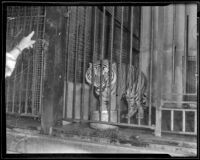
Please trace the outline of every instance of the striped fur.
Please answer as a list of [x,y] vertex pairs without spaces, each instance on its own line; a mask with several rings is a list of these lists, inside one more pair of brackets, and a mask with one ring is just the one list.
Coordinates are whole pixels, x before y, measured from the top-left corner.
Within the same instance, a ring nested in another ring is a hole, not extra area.
[[[147,83],[146,78],[143,72],[139,71],[138,69],[133,66],[127,66],[128,70],[128,71],[121,70],[121,82],[117,82],[117,73],[116,63],[112,63],[111,82],[111,87],[109,84],[109,61],[105,58],[102,62],[102,84],[101,82],[102,90],[102,100],[105,101],[109,101],[109,96],[110,90],[111,88],[111,96],[116,96],[116,84],[118,83],[120,88],[120,92],[118,96],[125,99],[127,101],[128,107],[128,114],[124,117],[129,118],[135,115],[135,113],[139,113],[141,118],[143,118],[143,110],[147,105]],[[97,61],[94,65],[94,85],[96,94],[99,95],[100,93],[100,67],[101,69],[100,61]],[[86,80],[91,86],[92,82],[92,65],[90,62],[90,65],[86,73]]]

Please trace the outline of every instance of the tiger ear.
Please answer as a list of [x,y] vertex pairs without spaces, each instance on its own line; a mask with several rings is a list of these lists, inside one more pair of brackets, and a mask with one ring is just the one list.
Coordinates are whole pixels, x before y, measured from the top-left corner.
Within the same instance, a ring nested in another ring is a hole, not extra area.
[[116,63],[113,63],[112,66],[113,69],[116,70]]
[[89,68],[92,68],[92,63],[89,63]]

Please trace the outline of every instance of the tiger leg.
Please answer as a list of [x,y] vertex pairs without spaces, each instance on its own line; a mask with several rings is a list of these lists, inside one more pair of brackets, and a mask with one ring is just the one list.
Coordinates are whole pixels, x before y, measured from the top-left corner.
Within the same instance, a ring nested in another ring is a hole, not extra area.
[[127,118],[132,118],[130,117],[134,116],[138,109],[137,108],[135,105],[129,104],[128,107],[128,111]]
[[143,119],[144,117],[144,110],[142,106],[140,106],[139,105],[138,110],[137,118]]

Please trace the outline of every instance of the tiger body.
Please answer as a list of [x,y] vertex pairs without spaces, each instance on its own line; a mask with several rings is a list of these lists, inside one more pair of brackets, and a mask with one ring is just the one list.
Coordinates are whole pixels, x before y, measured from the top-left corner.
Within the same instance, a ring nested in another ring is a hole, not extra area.
[[[112,63],[111,72],[111,82],[109,82],[109,62],[106,58],[102,62],[102,74],[99,73],[101,73],[101,62],[99,61],[95,62],[94,64],[90,63],[90,65],[86,73],[86,81],[91,85],[93,84],[95,88],[95,93],[99,96],[99,100],[103,103],[99,103],[103,106],[106,106],[106,104],[108,108],[108,104],[110,97],[110,89],[111,91],[111,103],[115,105],[116,105],[114,101],[116,101],[117,84],[119,85],[117,89],[121,92],[117,94],[119,95],[120,99],[125,99],[128,105],[128,114],[124,117],[126,118],[134,116],[137,111],[139,113],[141,118],[143,117],[143,110],[145,106],[146,108],[147,94],[147,83],[146,78],[143,72],[140,71],[133,66],[131,65],[122,65],[121,70],[120,79],[118,83],[117,78],[120,76],[117,76],[117,67],[116,63]],[[94,80],[92,83],[92,66],[94,69]],[[102,95],[100,98],[100,90]]]

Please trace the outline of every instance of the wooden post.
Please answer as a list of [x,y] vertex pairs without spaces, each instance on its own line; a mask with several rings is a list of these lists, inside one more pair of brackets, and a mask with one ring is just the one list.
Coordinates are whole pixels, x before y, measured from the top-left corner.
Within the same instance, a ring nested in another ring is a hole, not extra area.
[[153,26],[154,32],[154,37],[153,54],[154,64],[152,65],[156,65],[154,67],[156,77],[155,82],[156,85],[154,85],[155,89],[155,93],[156,115],[156,121],[155,136],[161,136],[161,126],[162,122],[161,105],[161,99],[162,83],[162,62],[163,44],[162,42],[163,38],[163,22],[164,16],[163,18],[164,13],[163,12],[163,8],[159,7],[155,7],[153,8],[154,24],[154,28]]
[[43,86],[43,99],[42,101],[43,103],[41,115],[41,124],[42,130],[44,134],[50,134],[51,130],[55,123],[59,118],[62,119],[62,104],[59,103],[60,99],[62,98],[64,85],[63,80],[64,82],[64,72],[63,67],[64,69],[65,52],[64,54],[65,40],[66,36],[65,35],[66,31],[64,25],[62,24],[66,21],[63,20],[64,16],[62,16],[62,11],[63,11],[61,7],[46,7],[46,18],[45,31],[46,37],[48,37],[49,38],[44,40],[49,41],[49,46],[47,50],[44,54],[46,54],[46,58],[47,66],[45,72],[45,74]]

